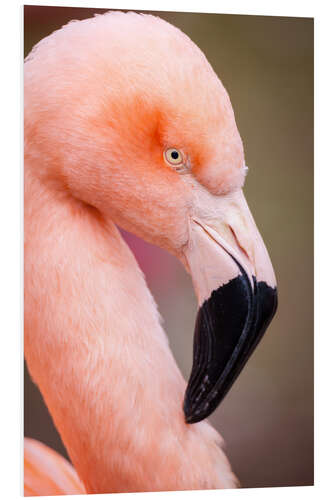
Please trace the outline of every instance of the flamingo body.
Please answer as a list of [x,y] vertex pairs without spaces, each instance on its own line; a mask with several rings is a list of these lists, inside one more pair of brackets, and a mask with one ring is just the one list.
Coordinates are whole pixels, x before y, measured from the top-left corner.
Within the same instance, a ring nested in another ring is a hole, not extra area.
[[24,496],[32,496],[76,494],[85,494],[85,489],[70,463],[55,451],[43,444],[31,438],[25,438],[24,443]]
[[[197,489],[234,488],[239,484],[221,447],[223,440],[204,418],[216,408],[274,314],[276,303],[275,277],[268,255],[241,191],[246,176],[243,148],[228,95],[201,51],[180,30],[153,16],[113,12],[90,19],[72,22],[38,43],[25,61],[25,354],[30,375],[39,387],[76,471],[55,453],[30,440],[26,444],[26,490],[28,494],[60,492],[101,493]],[[155,304],[136,261],[117,229],[117,225],[174,254],[191,274],[201,310],[195,336],[194,365],[188,388],[174,359]],[[219,317],[219,332],[214,326],[213,317]],[[224,307],[219,297],[229,300],[230,307]]]

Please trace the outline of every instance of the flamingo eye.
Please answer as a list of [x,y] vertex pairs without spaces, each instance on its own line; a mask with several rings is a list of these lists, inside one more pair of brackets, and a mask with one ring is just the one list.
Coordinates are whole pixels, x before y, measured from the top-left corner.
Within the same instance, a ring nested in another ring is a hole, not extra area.
[[164,151],[164,158],[167,163],[173,166],[182,166],[184,163],[184,158],[181,152],[177,149],[173,148],[170,148]]

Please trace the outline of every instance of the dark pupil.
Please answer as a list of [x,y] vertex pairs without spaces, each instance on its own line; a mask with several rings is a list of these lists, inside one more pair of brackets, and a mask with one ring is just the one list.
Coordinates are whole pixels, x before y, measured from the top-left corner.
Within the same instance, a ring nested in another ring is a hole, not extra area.
[[179,157],[179,153],[176,151],[172,151],[171,155],[172,159],[177,160]]

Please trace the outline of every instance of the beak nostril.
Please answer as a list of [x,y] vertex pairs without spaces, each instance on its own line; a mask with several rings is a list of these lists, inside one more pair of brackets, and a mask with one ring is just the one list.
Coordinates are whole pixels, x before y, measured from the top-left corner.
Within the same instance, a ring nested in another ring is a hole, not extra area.
[[250,262],[251,262],[251,259],[249,255],[245,249],[240,243],[235,232],[231,226],[229,224],[228,226],[233,237],[237,246],[239,249]]

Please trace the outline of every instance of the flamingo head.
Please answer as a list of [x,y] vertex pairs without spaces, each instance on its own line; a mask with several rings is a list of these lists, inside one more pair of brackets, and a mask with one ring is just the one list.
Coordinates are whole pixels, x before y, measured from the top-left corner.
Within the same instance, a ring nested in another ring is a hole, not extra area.
[[84,203],[94,207],[105,217],[143,238],[166,249],[176,255],[191,273],[199,304],[194,341],[194,356],[192,372],[184,399],[185,418],[188,423],[200,421],[211,413],[225,396],[266,329],[275,312],[277,303],[276,281],[270,259],[247,206],[242,190],[246,174],[243,147],[228,94],[199,48],[182,32],[159,18],[131,13],[112,12],[79,22],[72,22],[41,41],[28,56],[25,65],[25,130],[26,154],[38,168],[36,175]]

